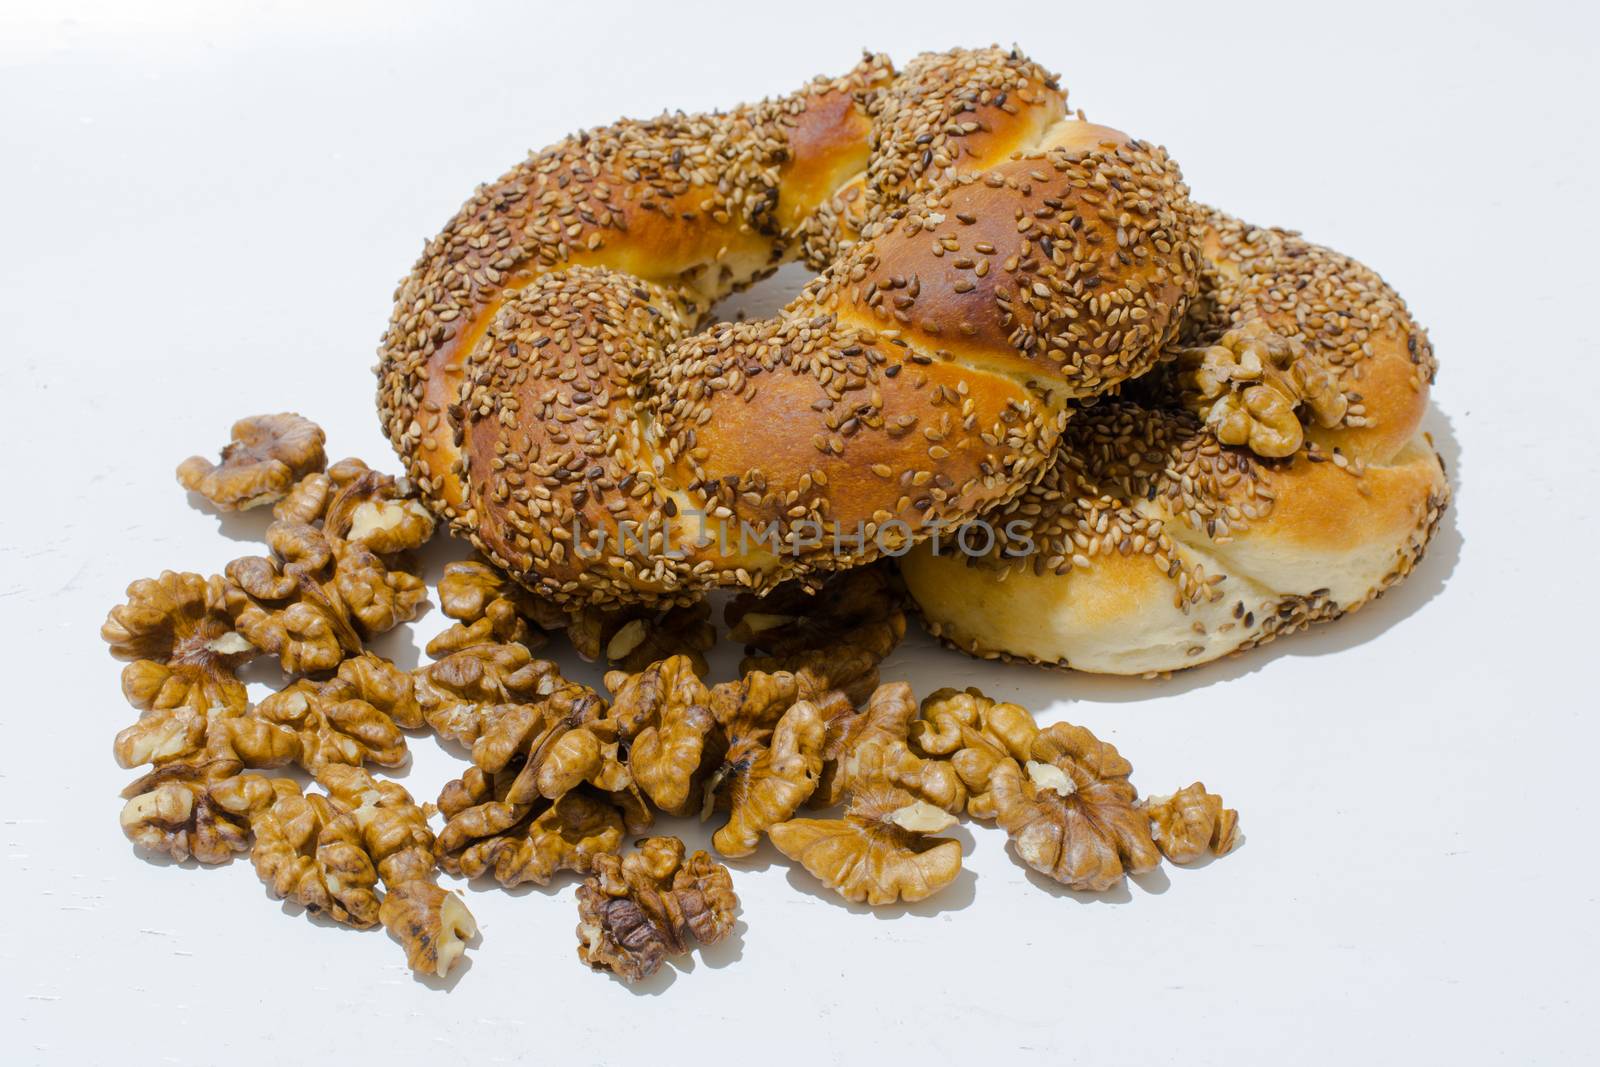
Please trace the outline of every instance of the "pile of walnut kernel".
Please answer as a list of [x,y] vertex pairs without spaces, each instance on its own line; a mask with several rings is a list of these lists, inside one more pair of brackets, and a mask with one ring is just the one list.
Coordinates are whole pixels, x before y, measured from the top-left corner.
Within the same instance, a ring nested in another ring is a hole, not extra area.
[[[294,414],[241,419],[218,465],[196,456],[178,467],[179,482],[224,511],[272,505],[266,555],[238,559],[214,576],[170,572],[132,584],[101,630],[115,655],[128,660],[122,691],[141,716],[115,737],[118,764],[150,769],[126,789],[121,828],[141,848],[215,864],[244,851],[273,894],[352,927],[384,926],[419,974],[446,976],[477,929],[461,897],[438,886],[437,872],[543,886],[562,871],[579,875],[579,958],[631,982],[652,975],[667,958],[729,937],[739,908],[728,867],[672,836],[645,836],[658,813],[718,820],[712,846],[726,858],[750,856],[764,838],[844,899],[874,906],[923,900],[952,883],[961,871],[961,843],[938,835],[962,817],[999,823],[1021,862],[1075,890],[1102,891],[1167,859],[1181,864],[1234,848],[1237,815],[1198,782],[1167,797],[1139,799],[1118,750],[1077,725],[1038,726],[1025,708],[946,688],[917,701],[906,683],[880,683],[879,666],[905,634],[905,610],[883,566],[840,573],[814,594],[798,588],[732,599],[725,614],[732,638],[748,646],[738,679],[710,684],[705,654],[717,640],[708,604],[657,612],[563,612],[478,561],[448,564],[437,590],[451,625],[426,646],[432,662],[409,673],[365,648],[369,639],[415,617],[427,595],[411,554],[434,534],[434,522],[403,482],[350,459],[327,465],[321,428]],[[408,731],[428,731],[470,753],[470,766],[429,805],[366,769],[406,763]],[[533,654],[561,630],[583,658],[610,662],[604,693],[563,677],[557,664]],[[253,706],[236,671],[257,655],[275,656],[289,683]]]

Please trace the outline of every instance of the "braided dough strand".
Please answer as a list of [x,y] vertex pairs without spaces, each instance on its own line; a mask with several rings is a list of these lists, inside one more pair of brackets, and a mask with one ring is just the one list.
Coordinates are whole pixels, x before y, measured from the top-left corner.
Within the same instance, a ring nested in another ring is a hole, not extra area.
[[[1052,76],[1017,53],[990,49],[921,56],[897,76],[875,56],[841,79],[819,80],[797,94],[722,114],[670,117],[588,131],[538,154],[475,197],[429,247],[399,292],[380,367],[379,405],[391,438],[430,507],[531,589],[566,605],[685,601],[718,584],[762,589],[865,561],[1013,497],[1046,465],[1075,398],[1095,395],[1155,366],[1176,336],[1199,280],[1198,229],[1177,169],[1159,148],[1065,116],[1065,97]],[[698,328],[713,301],[797,256],[828,268],[773,320]]]
[[1436,366],[1431,347],[1395,292],[1365,265],[1285,231],[1256,227],[1204,207],[1206,265],[1184,342],[1211,346],[1240,330],[1257,330],[1297,342],[1347,401],[1337,422],[1305,427],[1303,445],[1284,458],[1265,458],[1248,447],[1221,444],[1216,429],[1183,407],[1170,365],[1074,418],[1051,465],[1039,482],[985,520],[1032,543],[1031,552],[1009,559],[1001,546],[981,558],[924,545],[902,562],[905,579],[934,635],[975,655],[1117,674],[1161,672],[1203,663],[1357,609],[1406,576],[1420,559],[1451,496],[1441,463],[1420,426]]

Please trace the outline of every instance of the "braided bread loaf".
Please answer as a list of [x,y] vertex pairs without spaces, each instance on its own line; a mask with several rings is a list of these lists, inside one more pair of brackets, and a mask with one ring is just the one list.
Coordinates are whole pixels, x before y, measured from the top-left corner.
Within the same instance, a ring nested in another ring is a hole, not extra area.
[[[715,584],[759,589],[864,562],[1015,497],[1049,462],[1073,399],[1094,396],[1155,366],[1176,335],[1199,281],[1198,227],[1177,169],[1159,148],[1065,116],[1065,96],[1052,76],[1018,54],[991,49],[920,56],[898,76],[881,56],[783,98],[712,115],[674,116],[586,131],[537,154],[476,194],[430,244],[401,288],[381,352],[379,406],[387,432],[429,507],[529,588],[565,606],[688,601]],[[715,300],[798,256],[824,272],[773,320],[698,328]]]
[[979,545],[981,556],[923,545],[902,560],[901,571],[933,634],[971,653],[1121,675],[1190,667],[1353,610],[1406,576],[1421,556],[1450,497],[1442,466],[1420,425],[1436,366],[1431,347],[1398,295],[1369,268],[1289,232],[1253,227],[1212,209],[1202,209],[1205,264],[1200,293],[1171,360],[1119,396],[1075,415],[1047,472],[1027,491],[984,519],[988,526],[1017,536]]

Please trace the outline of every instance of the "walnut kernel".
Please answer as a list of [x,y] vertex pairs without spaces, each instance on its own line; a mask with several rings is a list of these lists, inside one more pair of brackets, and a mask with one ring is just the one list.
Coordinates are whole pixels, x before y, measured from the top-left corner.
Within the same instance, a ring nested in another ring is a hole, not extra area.
[[136,708],[161,710],[184,707],[203,713],[213,708],[243,709],[247,702],[246,690],[234,672],[258,653],[254,646],[236,630],[226,607],[224,582],[220,577],[165,571],[158,578],[135,581],[127,587],[128,602],[111,609],[100,633],[117,658],[134,660],[122,671],[123,694]]
[[1224,807],[1221,797],[1207,792],[1203,783],[1196,782],[1169,796],[1147,798],[1141,807],[1149,819],[1156,846],[1169,861],[1179,864],[1193,863],[1209,851],[1218,856],[1227,854],[1237,845],[1237,811]]
[[955,823],[954,815],[891,786],[869,785],[854,795],[843,817],[835,819],[795,819],[770,827],[769,834],[776,847],[845,899],[875,906],[926,899],[955,880],[961,869],[961,844],[955,840],[929,837]]
[[730,811],[728,822],[713,835],[713,844],[723,856],[742,857],[755,851],[762,833],[773,825],[789,819],[814,792],[821,770],[825,726],[818,706],[808,701],[798,701],[785,711],[772,732],[770,743],[757,751],[730,749],[731,773],[724,779],[725,795]]
[[997,820],[1010,836],[1013,850],[1025,864],[1073,889],[1100,892],[1121,881],[1125,873],[1141,873],[1157,867],[1161,858],[1150,833],[1149,818],[1135,806],[1136,794],[1128,779],[1131,767],[1110,744],[1099,741],[1087,730],[1064,722],[1041,729],[1031,744],[1025,772],[1009,759],[995,766],[990,783]]
[[324,434],[320,427],[299,415],[289,413],[245,418],[233,424],[230,443],[221,450],[221,464],[215,464],[201,456],[192,456],[177,467],[177,478],[186,489],[197,492],[223,511],[244,510],[283,499],[298,479],[325,466]]
[[1286,457],[1299,450],[1305,437],[1297,409],[1302,407],[1324,428],[1340,424],[1349,404],[1331,376],[1298,339],[1278,334],[1258,320],[1224,333],[1215,345],[1177,350],[1179,402],[1200,416],[1212,428],[1223,445],[1245,445],[1263,457]]
[[374,552],[358,542],[347,541],[305,524],[276,521],[266,530],[273,557],[243,557],[227,565],[226,603],[235,625],[258,649],[278,655],[285,672],[308,673],[334,669],[344,657],[361,653],[364,640],[412,618],[426,598],[425,586],[417,576],[391,568]]
[[967,811],[974,819],[995,819],[996,815],[990,785],[995,769],[1004,762],[1019,766],[1028,756],[1038,728],[1031,713],[1019,705],[991,700],[974,687],[963,691],[947,688],[936,691],[923,700],[919,718],[910,725],[910,739],[913,750],[931,757],[947,758],[968,791]]
[[578,888],[579,924],[577,928],[579,958],[595,970],[609,970],[627,983],[641,980],[655,973],[667,957],[686,954],[694,942],[710,946],[726,938],[733,930],[738,903],[728,869],[701,850],[686,858],[683,842],[673,837],[651,837],[638,842],[638,849],[624,856],[606,855],[597,858],[595,873]]

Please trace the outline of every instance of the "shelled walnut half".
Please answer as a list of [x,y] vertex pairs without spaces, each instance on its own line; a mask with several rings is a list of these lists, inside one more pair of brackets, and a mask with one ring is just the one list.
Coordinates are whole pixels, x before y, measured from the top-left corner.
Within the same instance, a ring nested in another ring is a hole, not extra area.
[[788,672],[749,672],[736,681],[719,684],[710,690],[709,707],[718,727],[721,756],[706,779],[701,815],[708,819],[713,810],[729,811],[728,823],[713,836],[714,844],[723,855],[742,856],[753,852],[764,828],[790,817],[812,793],[820,776],[826,725],[822,709],[812,701],[797,699],[796,677]]
[[704,765],[710,761],[718,739],[712,736],[717,724],[709,706],[710,694],[699,674],[696,662],[689,655],[675,655],[654,663],[639,672],[614,671],[607,674],[604,682],[614,695],[609,718],[615,723],[619,738],[628,744],[628,765],[635,781],[656,806],[674,816],[686,814],[699,803],[699,787]]
[[513,802],[531,801],[536,795],[552,800],[581,784],[603,779],[617,758],[614,729],[606,719],[607,703],[596,692],[580,684],[567,682],[537,704],[517,705],[495,721],[473,744],[472,763],[491,775],[519,767],[512,791]]
[[988,820],[997,817],[990,785],[995,771],[1002,764],[1020,765],[1028,756],[1039,729],[1030,711],[1016,704],[992,700],[975,688],[960,691],[946,687],[931,694],[922,702],[919,718],[911,724],[909,734],[912,750],[927,756],[949,761],[968,792],[967,813],[974,818]]
[[294,413],[247,417],[232,426],[230,443],[222,448],[220,465],[194,455],[178,466],[177,477],[184,488],[200,494],[224,512],[249,509],[284,498],[298,479],[325,466],[324,433],[316,424]]
[[330,764],[318,777],[319,783],[349,811],[361,833],[364,848],[375,865],[385,890],[378,917],[389,934],[404,947],[409,966],[418,973],[444,977],[465,952],[468,940],[477,934],[476,922],[459,895],[437,886],[435,838],[427,823],[427,813],[404,788],[393,782],[381,782],[359,768]]
[[1100,892],[1120,882],[1126,873],[1142,873],[1158,866],[1161,856],[1151,836],[1149,817],[1135,806],[1136,792],[1128,780],[1131,768],[1112,745],[1100,741],[1085,728],[1059,722],[1041,730],[1031,744],[1024,770],[1008,759],[994,768],[990,786],[999,823],[1007,832],[1016,855],[1030,867],[1075,890]]
[[263,700],[256,712],[261,719],[294,730],[300,742],[299,763],[314,775],[330,764],[360,765],[367,762],[393,767],[406,762],[408,752],[403,729],[415,729],[424,723],[414,696],[410,674],[370,652],[342,661],[334,678],[320,683],[302,678]]
[[442,737],[470,746],[505,710],[517,704],[537,702],[553,692],[565,682],[555,662],[535,658],[526,646],[514,643],[484,643],[464,648],[413,672],[415,696],[425,722]]
[[1184,864],[1195,862],[1208,851],[1218,856],[1227,855],[1238,843],[1238,811],[1224,807],[1221,797],[1208,792],[1203,783],[1195,782],[1171,795],[1146,799],[1140,807],[1148,817],[1156,845],[1170,862]]
[[459,893],[444,889],[431,879],[416,879],[396,886],[386,892],[379,911],[379,919],[391,936],[403,946],[409,966],[415,973],[443,978],[465,954],[468,943],[478,932],[477,923]]
[[1348,410],[1348,398],[1339,391],[1335,379],[1298,339],[1276,333],[1262,322],[1253,321],[1224,333],[1213,346],[1176,349],[1178,401],[1212,427],[1219,441],[1228,445],[1245,445],[1262,457],[1277,458],[1293,455],[1305,442],[1300,413],[1302,409],[1321,427],[1338,426]]
[[668,957],[687,954],[695,943],[712,946],[732,934],[738,903],[728,869],[700,850],[686,858],[683,842],[675,837],[650,837],[639,841],[637,850],[622,856],[607,854],[596,859],[595,872],[577,890],[580,923],[577,928],[579,958],[593,969],[610,971],[626,982],[637,982],[654,974]]
[[226,608],[224,579],[183,572],[164,571],[158,578],[135,581],[127,587],[127,602],[111,609],[100,633],[117,658],[133,660],[122,672],[123,693],[134,707],[144,710],[164,710],[184,707],[202,713],[214,708],[243,709],[247,702],[246,689],[234,672],[259,651],[237,630]]
[[117,733],[112,750],[119,765],[126,768],[147,764],[162,765],[181,762],[233,760],[255,768],[278,767],[294,761],[301,756],[301,741],[294,731],[260,716],[256,711],[239,711],[221,708],[201,712],[187,706],[144,712],[138,721]]
[[321,470],[306,475],[296,482],[287,495],[272,506],[274,519],[310,524],[320,521],[324,516],[335,494],[369,472],[371,468],[363,461],[353,458],[345,458]]
[[819,707],[808,701],[798,701],[786,710],[773,729],[769,743],[760,750],[736,757],[736,748],[729,748],[733,771],[724,781],[729,817],[725,825],[712,835],[713,846],[724,856],[743,857],[755,852],[762,834],[775,824],[789,819],[814,792],[821,772],[825,725]]
[[387,559],[421,547],[432,537],[435,527],[433,517],[414,495],[408,482],[367,468],[358,461],[343,461],[352,468],[360,466],[331,496],[323,516],[324,532],[347,542],[361,545]]
[[439,836],[438,849],[444,866],[471,874],[493,869],[508,884],[546,879],[566,861],[560,850],[566,837],[548,838],[542,847],[556,852],[557,863],[546,872],[540,855],[506,857],[507,851],[534,846],[533,838],[548,834],[576,834],[581,840],[606,834],[604,814],[571,805],[540,823],[547,810],[575,790],[586,789],[608,802],[620,815],[619,823],[636,831],[648,826],[653,816],[622,760],[614,722],[606,717],[607,705],[592,689],[567,682],[537,704],[506,705],[473,746],[473,768],[442,791],[438,805],[448,820]]
[[479,644],[515,643],[535,651],[547,642],[547,632],[565,625],[566,615],[481,560],[451,562],[437,585],[441,608],[446,616],[457,621],[430,641],[426,650],[430,656],[439,657]]
[[345,540],[310,525],[279,520],[269,526],[266,534],[272,557],[243,557],[227,565],[226,604],[237,628],[255,647],[278,656],[284,671],[295,674],[332,670],[344,657],[361,653],[364,640],[412,618],[426,598],[426,588],[416,575],[391,568],[378,554],[359,542]]
[[843,713],[828,717],[822,779],[810,802],[813,807],[830,808],[843,801],[855,788],[872,783],[892,785],[949,812],[960,813],[967,802],[967,789],[954,767],[943,759],[921,757],[908,746],[910,730],[919,710],[910,686],[904,682],[880,685],[860,710],[845,705]]
[[119,819],[124,834],[139,847],[164,854],[180,862],[192,857],[202,864],[219,864],[250,847],[249,819],[229,812],[213,799],[212,788],[236,776],[242,768],[238,760],[222,759],[167,763],[130,784],[122,793],[127,800]]
[[[580,787],[543,806],[536,801],[524,816],[501,832],[475,839],[457,852],[441,853],[440,862],[444,870],[471,878],[489,875],[507,889],[526,883],[546,886],[558,872],[591,873],[597,857],[620,850],[626,832],[621,811],[599,792]],[[486,776],[474,776],[486,791],[478,794],[484,799],[504,800],[503,792],[496,798],[491,780]],[[448,819],[461,811],[441,796],[441,809]]]
[[328,795],[302,793],[298,783],[287,778],[265,779],[255,775],[243,775],[218,785],[212,798],[232,815],[247,820],[255,839],[250,855],[257,874],[275,898],[290,900],[315,913],[361,929],[379,923],[378,869],[364,847],[360,826],[349,809]]
[[845,899],[875,906],[924,900],[953,882],[961,870],[961,844],[953,839],[930,837],[956,823],[954,815],[907,792],[887,785],[866,785],[853,796],[843,816],[835,819],[795,819],[772,826],[768,833],[776,847]]

